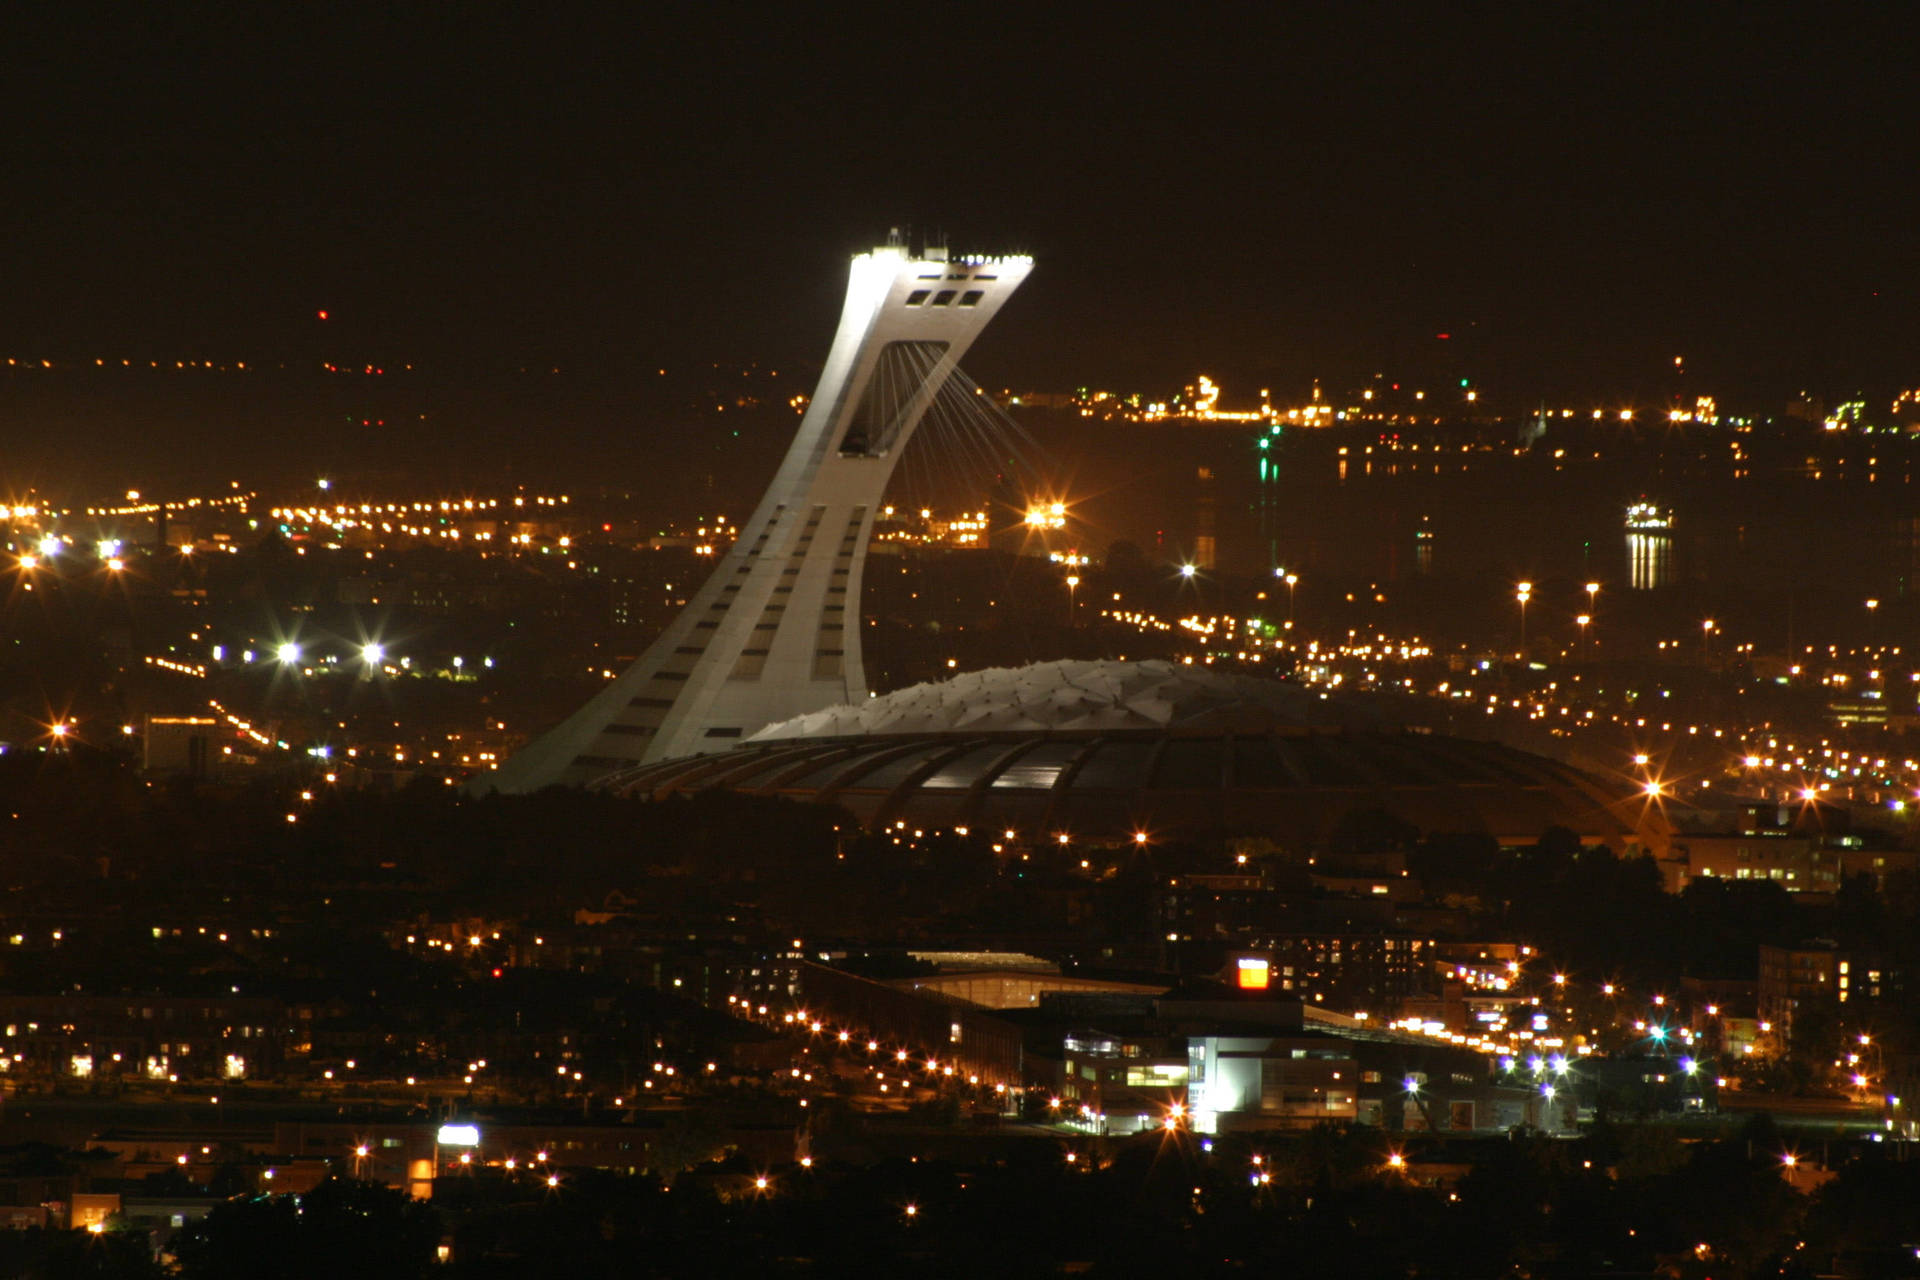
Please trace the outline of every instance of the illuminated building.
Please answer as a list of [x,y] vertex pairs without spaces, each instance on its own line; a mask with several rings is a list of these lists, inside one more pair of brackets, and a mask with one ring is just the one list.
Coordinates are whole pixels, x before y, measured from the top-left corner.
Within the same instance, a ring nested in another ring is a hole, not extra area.
[[1537,1090],[1499,1081],[1490,1075],[1486,1058],[1476,1049],[1379,1025],[1370,1020],[1336,1014],[1305,1002],[1228,1000],[1177,1002],[1163,999],[1158,1010],[1172,1029],[1187,1029],[1186,1097],[1193,1130],[1202,1133],[1313,1127],[1332,1121],[1400,1131],[1496,1132],[1526,1123],[1552,1131],[1568,1129],[1566,1113]]
[[1747,799],[1716,819],[1702,817],[1674,837],[1670,856],[1660,864],[1668,891],[1681,893],[1694,878],[1772,881],[1793,894],[1833,894],[1852,877],[1870,876],[1876,890],[1884,890],[1889,874],[1913,871],[1920,862],[1920,853],[1895,847],[1891,840],[1854,834],[1849,809],[1815,800],[1777,805]]
[[1357,931],[1344,933],[1304,932],[1275,933],[1252,939],[1249,954],[1240,958],[1236,977],[1244,977],[1247,959],[1260,960],[1269,986],[1298,998],[1324,999],[1340,1006],[1394,1011],[1408,998],[1427,988],[1433,940],[1392,933]]
[[1759,949],[1758,1012],[1763,1024],[1770,1024],[1783,1041],[1791,1041],[1795,1014],[1810,1006],[1832,1006],[1847,1000],[1852,989],[1851,957],[1830,940],[1815,939],[1794,946],[1762,945]]
[[796,436],[772,483],[705,585],[655,643],[589,703],[474,786],[520,793],[558,782],[579,783],[634,764],[728,748],[769,723],[867,696],[858,625],[863,566],[886,485],[916,426],[947,388],[958,360],[1032,268],[1028,257],[956,258],[933,246],[916,256],[898,239],[853,259],[839,328]]
[[221,763],[221,746],[234,742],[237,736],[234,730],[212,717],[150,717],[146,719],[143,736],[143,769],[149,773],[175,772],[203,778]]

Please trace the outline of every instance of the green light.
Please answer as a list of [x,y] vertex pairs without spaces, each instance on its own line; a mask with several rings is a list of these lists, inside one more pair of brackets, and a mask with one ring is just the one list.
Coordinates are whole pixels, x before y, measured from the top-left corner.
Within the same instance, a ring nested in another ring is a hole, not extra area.
[[1470,379],[1462,378],[1459,384],[1462,388],[1468,387]]
[[1270,442],[1269,438],[1263,437],[1258,440],[1258,447],[1263,450],[1270,448]]

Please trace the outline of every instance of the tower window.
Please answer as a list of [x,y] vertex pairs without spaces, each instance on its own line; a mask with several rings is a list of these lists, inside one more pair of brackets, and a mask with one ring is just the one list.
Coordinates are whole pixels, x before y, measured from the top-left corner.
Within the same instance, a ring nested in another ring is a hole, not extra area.
[[905,305],[915,307],[923,305],[931,293],[925,289],[917,289],[910,292],[905,300]]
[[954,300],[956,290],[944,289],[937,292],[932,299],[931,306],[947,306]]
[[963,307],[972,307],[977,305],[985,294],[983,290],[969,290],[961,295],[959,305]]

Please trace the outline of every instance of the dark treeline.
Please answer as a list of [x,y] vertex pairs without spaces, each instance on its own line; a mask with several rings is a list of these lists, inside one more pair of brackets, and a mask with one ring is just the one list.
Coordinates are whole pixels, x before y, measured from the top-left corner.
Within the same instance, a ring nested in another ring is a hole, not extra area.
[[[1598,1128],[1575,1142],[1531,1136],[1404,1148],[1404,1166],[1391,1165],[1385,1135],[1328,1127],[1302,1134],[1215,1139],[1205,1151],[1191,1135],[1081,1147],[1070,1164],[1057,1141],[1000,1144],[995,1157],[961,1164],[929,1158],[760,1171],[733,1158],[680,1173],[575,1175],[558,1186],[486,1176],[453,1181],[431,1207],[376,1185],[333,1180],[302,1196],[246,1196],[227,1201],[173,1242],[181,1277],[567,1277],[904,1274],[934,1277],[1083,1274],[1103,1276],[1257,1274],[1556,1278],[1614,1273],[1707,1276],[1909,1275],[1913,1240],[1920,1237],[1920,1165],[1879,1147],[1856,1148],[1811,1192],[1788,1181],[1781,1138],[1763,1119],[1724,1137],[1682,1143],[1670,1130]],[[70,1269],[57,1236],[18,1236],[14,1274],[138,1276],[157,1274],[109,1235],[85,1269]]]

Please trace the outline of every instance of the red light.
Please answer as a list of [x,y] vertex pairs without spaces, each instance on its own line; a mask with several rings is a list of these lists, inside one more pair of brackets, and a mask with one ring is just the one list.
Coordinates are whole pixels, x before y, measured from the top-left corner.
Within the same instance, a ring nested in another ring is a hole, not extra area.
[[503,970],[497,967],[492,969],[492,977],[499,978],[503,976]]
[[1450,333],[1443,332],[1436,335],[1438,340],[1450,340]]
[[321,321],[325,321],[329,319],[329,312],[324,309],[317,311],[317,318]]

